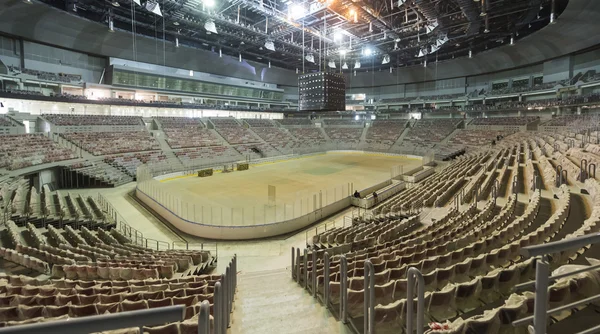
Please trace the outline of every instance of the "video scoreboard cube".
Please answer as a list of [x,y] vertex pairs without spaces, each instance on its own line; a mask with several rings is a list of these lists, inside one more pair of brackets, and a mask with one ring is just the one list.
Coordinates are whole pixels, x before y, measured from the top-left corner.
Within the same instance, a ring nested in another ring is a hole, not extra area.
[[345,111],[345,81],[343,76],[339,74],[324,72],[313,73],[300,75],[298,80],[299,92],[299,111]]

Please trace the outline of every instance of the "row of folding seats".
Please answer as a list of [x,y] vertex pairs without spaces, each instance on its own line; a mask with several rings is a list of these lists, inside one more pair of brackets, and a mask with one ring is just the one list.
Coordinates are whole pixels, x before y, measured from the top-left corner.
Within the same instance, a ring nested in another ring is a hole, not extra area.
[[3,259],[11,262],[16,263],[26,268],[31,269],[40,273],[44,273],[46,274],[50,273],[50,267],[48,263],[37,258],[24,254],[12,249],[8,249],[0,246],[0,255]]
[[[439,291],[434,291],[426,295],[426,315],[429,321],[443,321],[455,317],[458,311],[467,312],[488,303],[493,302],[511,293],[513,287],[520,282],[528,281],[533,273],[533,258],[526,261],[514,264],[504,269],[498,268],[482,276],[478,276],[474,280],[456,285],[447,285]],[[535,231],[522,237],[511,244],[523,246],[549,239],[556,233],[567,217],[569,199],[567,195],[558,211],[543,225]],[[403,308],[405,303],[405,298],[394,302],[389,305],[379,305],[375,307],[376,319],[376,327],[381,326],[382,330],[377,329],[377,333],[384,332],[392,326],[405,321],[403,312],[400,319],[385,319],[385,315]],[[503,248],[511,246],[506,244]],[[394,294],[398,291],[395,287]],[[479,283],[474,281],[479,279]],[[445,273],[444,277],[449,276]]]
[[40,249],[27,246],[18,243],[15,249],[16,251],[31,257],[37,258],[51,265],[62,265],[75,264],[76,261],[73,259],[50,253],[51,252],[40,250]]

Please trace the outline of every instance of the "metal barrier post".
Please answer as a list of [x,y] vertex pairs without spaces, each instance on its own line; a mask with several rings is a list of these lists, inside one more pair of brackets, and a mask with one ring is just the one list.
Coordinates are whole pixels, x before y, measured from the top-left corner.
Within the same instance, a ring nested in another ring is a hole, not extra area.
[[295,267],[296,273],[296,280],[300,285],[301,283],[301,269],[300,264],[301,260],[300,255],[300,250],[298,247],[296,250],[296,269]]
[[342,255],[340,258],[340,291],[341,289],[340,296],[340,319],[343,324],[347,324],[346,308],[347,310],[347,276],[348,266],[346,256]]
[[550,272],[549,268],[549,264],[546,256],[542,256],[542,258],[536,260],[536,276],[535,289],[534,312],[534,334],[542,334],[546,333],[547,321],[547,314],[548,292],[549,276]]
[[328,297],[329,287],[330,264],[330,259],[329,255],[326,251],[324,254],[324,302],[326,309],[328,306],[328,301],[329,295]]
[[295,251],[294,247],[291,247],[291,275],[293,280],[296,281],[295,274]]
[[221,301],[221,305],[219,306],[221,315],[221,332],[218,334],[225,334],[227,330],[228,325],[227,314],[227,303],[228,305],[227,296],[227,282],[226,284],[227,277],[226,273],[225,273],[221,275],[221,288],[222,288],[220,300]]
[[364,334],[374,334],[374,320],[375,322],[374,313],[374,297],[374,266],[370,260],[366,260],[364,263],[364,276],[365,280],[364,285]]
[[200,308],[198,320],[198,334],[210,334],[210,306],[209,301],[205,300],[201,303]]
[[308,251],[305,247],[304,252],[304,282],[303,287],[306,288],[308,287]]
[[408,333],[413,333],[413,314],[414,310],[413,308],[415,279],[416,277],[418,287],[417,298],[417,334],[423,334],[424,322],[424,280],[420,271],[414,267],[410,267],[407,272],[407,307],[407,316],[406,320],[407,324],[406,331]]
[[222,296],[221,285],[220,281],[215,283],[214,294],[214,315],[213,313],[214,321],[214,333],[216,334],[220,334],[222,333],[221,328],[222,324],[221,317],[222,319],[221,311],[221,307],[222,301],[221,303]]
[[312,255],[312,276],[311,280],[312,284],[312,295],[315,299],[316,297],[316,278],[317,264],[316,262],[317,258],[316,254],[316,250],[313,250]]

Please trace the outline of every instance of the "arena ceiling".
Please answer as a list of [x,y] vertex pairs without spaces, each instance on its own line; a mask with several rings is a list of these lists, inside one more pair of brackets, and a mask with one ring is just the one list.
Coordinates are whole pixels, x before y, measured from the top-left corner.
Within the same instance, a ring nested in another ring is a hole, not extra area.
[[[107,28],[140,34],[163,41],[162,46],[177,44],[208,50],[293,70],[307,71],[334,66],[339,70],[351,71],[355,68],[383,68],[405,66],[462,57],[516,41],[541,29],[564,10],[569,0],[325,0],[319,1],[279,0],[40,0],[42,2],[90,20],[106,24]],[[161,47],[155,51],[161,53]]]

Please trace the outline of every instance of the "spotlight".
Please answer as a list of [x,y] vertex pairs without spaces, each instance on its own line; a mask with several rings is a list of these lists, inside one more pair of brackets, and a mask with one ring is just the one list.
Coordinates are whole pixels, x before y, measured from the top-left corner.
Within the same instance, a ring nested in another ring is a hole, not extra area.
[[204,27],[207,32],[207,33],[211,33],[218,34],[215,23],[211,20],[210,19],[205,22]]
[[31,5],[29,4],[32,4],[32,1],[30,0],[22,0],[23,3]]
[[178,48],[179,46],[179,40],[177,36],[175,39],[175,47]]
[[386,55],[384,55],[382,62],[382,64],[386,64],[390,63],[390,57],[387,53]]
[[160,7],[158,3],[153,1],[147,1],[145,4],[145,9],[159,16],[162,16],[162,13]]
[[472,50],[469,50],[468,57],[471,58],[472,58]]
[[274,42],[271,40],[267,40],[264,45],[266,49],[271,51],[275,51],[275,49]]
[[510,45],[514,45],[514,37],[511,36],[510,41]]
[[215,1],[213,0],[203,0],[204,7],[205,6],[209,8],[210,8],[214,7],[215,3]]
[[370,56],[372,54],[372,50],[368,47],[364,49],[363,54],[366,56]]
[[345,56],[347,52],[348,51],[344,49],[340,49],[339,51],[340,55]]
[[304,17],[306,13],[306,9],[305,8],[302,4],[296,3],[295,4],[291,4],[288,8],[288,15],[292,18],[294,19],[298,19]]
[[240,52],[239,55],[239,62],[242,62],[242,57]]

